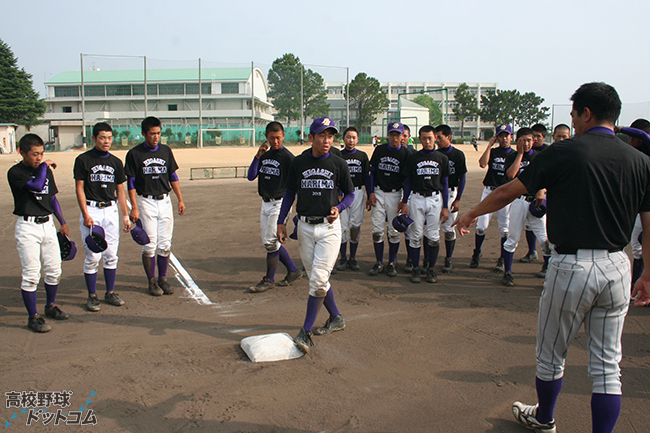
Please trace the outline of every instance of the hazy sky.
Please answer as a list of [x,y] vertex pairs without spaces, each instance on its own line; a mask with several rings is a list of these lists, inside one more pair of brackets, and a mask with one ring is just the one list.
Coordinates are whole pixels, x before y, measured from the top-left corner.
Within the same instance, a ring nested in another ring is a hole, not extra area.
[[[200,57],[207,67],[256,64],[265,69],[277,58],[288,52],[296,54],[304,64],[349,67],[351,78],[361,71],[382,81],[498,82],[499,88],[534,92],[546,99],[546,104],[569,104],[568,98],[580,84],[590,81],[604,81],[616,87],[624,103],[637,103],[643,113],[650,100],[650,56],[647,52],[650,41],[650,2],[646,0],[621,0],[616,2],[600,0],[550,0],[538,2],[518,0],[480,1],[475,0],[437,1],[288,1],[181,1],[117,0],[101,2],[69,0],[65,2],[21,0],[6,2],[0,38],[10,45],[20,65],[33,75],[35,89],[44,94],[44,81],[61,72],[80,69],[80,53],[145,56],[152,67],[192,67]],[[139,62],[89,58],[87,62],[103,69],[138,68]],[[319,70],[329,81],[345,81],[345,73],[339,69]]]

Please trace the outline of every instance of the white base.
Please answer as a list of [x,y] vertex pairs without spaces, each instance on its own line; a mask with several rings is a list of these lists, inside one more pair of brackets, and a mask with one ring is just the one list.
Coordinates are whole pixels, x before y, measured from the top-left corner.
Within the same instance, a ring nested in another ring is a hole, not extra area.
[[267,362],[285,360],[299,358],[305,354],[297,348],[292,339],[287,333],[275,333],[263,335],[247,337],[241,340],[240,345],[252,362]]

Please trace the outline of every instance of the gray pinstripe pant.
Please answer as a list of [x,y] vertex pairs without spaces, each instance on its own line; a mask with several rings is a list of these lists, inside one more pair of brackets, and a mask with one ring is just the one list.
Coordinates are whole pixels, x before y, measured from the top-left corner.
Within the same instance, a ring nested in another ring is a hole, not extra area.
[[539,306],[537,341],[537,377],[545,382],[562,378],[568,348],[584,322],[587,337],[588,359],[588,370],[593,383],[592,388],[593,393],[610,394],[621,394],[620,372],[619,363],[622,357],[621,340],[622,331],[630,300],[630,286],[631,280],[629,259],[623,251],[611,253],[605,250],[578,250],[576,254],[552,254]]

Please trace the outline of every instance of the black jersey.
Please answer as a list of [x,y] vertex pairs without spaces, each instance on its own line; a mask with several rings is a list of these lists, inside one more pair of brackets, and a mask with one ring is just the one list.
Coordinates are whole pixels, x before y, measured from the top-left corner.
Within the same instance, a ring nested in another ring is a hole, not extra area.
[[298,193],[296,212],[301,216],[325,217],[330,215],[331,208],[339,203],[339,189],[346,195],[354,190],[347,165],[344,160],[329,153],[320,158],[315,158],[310,154],[304,153],[294,159],[290,167],[287,183],[287,189]]
[[370,161],[371,166],[374,170],[374,185],[384,191],[399,190],[403,188],[404,178],[402,171],[405,162],[409,152],[406,148],[402,147],[395,149],[388,144],[383,144],[376,147]]
[[629,243],[636,216],[639,212],[650,212],[650,159],[610,133],[590,132],[556,143],[537,155],[535,159],[521,174],[518,178],[532,194],[540,189],[547,188],[547,225],[549,240],[558,247],[566,249],[603,249],[614,251],[622,249]]
[[[332,145],[329,150],[329,153],[336,156],[340,157],[342,156],[342,152],[334,145]],[[311,154],[312,150],[312,147],[309,147],[302,152],[301,155],[310,154]]]
[[448,187],[451,188],[458,187],[460,178],[462,175],[467,173],[467,168],[465,154],[460,150],[450,145],[448,152],[447,149],[437,149],[449,159],[449,166]]
[[490,187],[498,187],[508,182],[509,180],[505,172],[506,170],[506,159],[511,152],[517,153],[511,148],[496,147],[491,149],[488,164],[488,170],[484,179],[483,184]]
[[540,152],[548,148],[549,146],[548,144],[544,143],[541,146],[537,147],[533,146],[532,149],[532,150],[536,152]]
[[171,176],[178,168],[171,149],[167,145],[159,144],[157,150],[151,150],[144,142],[128,151],[126,158],[125,170],[127,177],[135,177],[135,188],[137,193],[141,195],[158,195],[168,193],[171,189]]
[[[535,158],[539,153],[534,151],[532,149],[528,152],[523,154],[522,159],[520,163],[518,173],[517,171],[517,176],[522,173],[525,168],[530,165],[530,164]],[[517,157],[517,152],[513,150],[506,158],[506,172],[510,168],[515,161]]]
[[261,197],[266,200],[273,199],[280,199],[284,196],[289,168],[295,156],[283,146],[280,150],[268,150],[259,158],[258,179],[258,192]]
[[413,154],[408,157],[404,166],[404,175],[411,179],[411,191],[419,193],[438,192],[442,190],[443,185],[442,178],[449,176],[449,160],[446,155],[438,151],[430,151],[422,150]]
[[51,197],[58,193],[51,168],[47,168],[46,180],[43,189],[37,192],[33,192],[24,188],[27,183],[34,178],[38,168],[34,169],[21,162],[9,169],[7,174],[9,183],[14,199],[14,214],[22,216],[43,216],[52,214],[54,210],[51,203]]
[[83,153],[76,158],[73,171],[74,179],[84,181],[84,190],[87,200],[100,202],[113,201],[117,199],[117,186],[124,182],[126,179],[124,168],[121,160],[115,156],[107,152],[107,156],[102,156],[94,148]]
[[361,188],[364,184],[364,176],[370,172],[370,166],[369,159],[366,153],[355,148],[352,151],[342,150],[342,157],[347,163],[352,181],[355,188]]

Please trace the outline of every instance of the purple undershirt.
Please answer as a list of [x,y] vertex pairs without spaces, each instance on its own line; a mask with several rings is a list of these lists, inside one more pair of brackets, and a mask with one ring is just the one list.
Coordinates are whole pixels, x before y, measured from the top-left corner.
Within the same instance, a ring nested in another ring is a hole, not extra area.
[[43,162],[36,168],[37,171],[35,176],[24,185],[23,189],[32,192],[38,192],[42,191],[45,185],[46,180],[47,176],[47,163]]
[[585,133],[594,132],[607,134],[611,135],[615,135],[615,131],[611,129],[606,127],[600,126],[596,126],[585,131]]
[[52,196],[51,197],[51,204],[54,211],[54,214],[57,219],[61,225],[65,225],[66,223],[63,217],[61,208],[59,203],[55,195],[54,195]]

